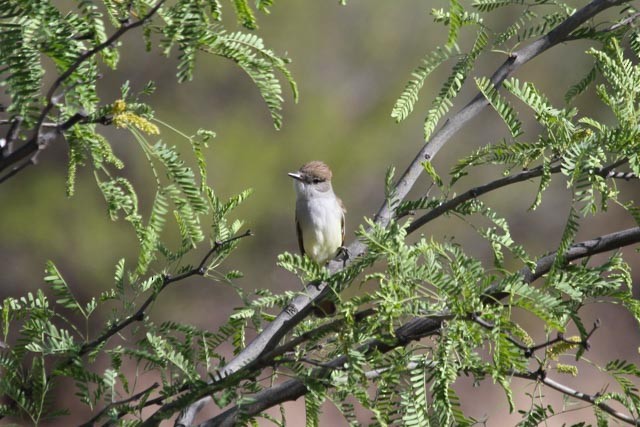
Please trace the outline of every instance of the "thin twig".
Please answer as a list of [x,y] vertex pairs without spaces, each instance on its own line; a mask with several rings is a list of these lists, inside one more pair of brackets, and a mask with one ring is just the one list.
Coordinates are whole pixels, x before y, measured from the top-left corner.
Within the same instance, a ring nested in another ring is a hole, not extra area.
[[11,153],[13,149],[13,145],[17,138],[20,131],[20,128],[23,121],[23,117],[21,116],[14,117],[8,130],[5,139],[5,144],[1,151],[1,157],[5,157]]
[[278,364],[285,363],[303,363],[314,366],[324,368],[328,368],[334,370],[344,370],[344,367],[335,367],[328,363],[306,357],[292,358],[281,357],[277,361]]
[[[592,329],[585,338],[579,341],[574,341],[566,339],[562,333],[557,333],[556,337],[539,344],[529,346],[522,343],[508,335],[507,340],[523,351],[525,356],[529,358],[533,356],[536,351],[552,346],[560,342],[571,344],[582,347],[586,350],[590,348],[589,339],[600,325],[600,321],[596,320]],[[470,320],[488,330],[495,330],[496,325],[481,318],[477,313],[473,313],[468,316],[469,320]]]
[[626,26],[633,24],[635,20],[637,20],[640,16],[640,12],[635,12],[626,18],[608,28],[608,31],[614,31],[621,27]]
[[0,177],[0,184],[2,183],[13,176],[18,173],[22,170],[29,166],[34,165],[37,163],[35,157],[30,158],[19,165],[11,169],[11,171],[4,175],[5,176]]
[[530,357],[537,351],[541,349],[547,348],[561,342],[570,344],[583,346],[586,347],[586,342],[574,342],[570,340],[566,339],[562,333],[557,333],[556,337],[548,340],[544,342],[537,345],[532,346],[528,348],[525,348],[525,355]]
[[[501,178],[483,185],[475,187],[443,203],[421,216],[412,221],[407,228],[407,233],[412,233],[424,225],[448,212],[450,212],[465,202],[495,190],[517,183],[529,180],[544,175],[544,169],[542,165],[516,174]],[[617,176],[612,176],[613,169],[622,165],[629,161],[626,157],[594,172],[594,174],[607,178],[617,178]],[[558,164],[549,168],[549,173],[553,174],[561,172],[562,165]],[[622,179],[631,179],[624,175]]]
[[[337,319],[322,325],[315,329],[306,332],[297,337],[296,337],[272,350],[264,354],[262,358],[266,360],[274,360],[278,357],[290,351],[291,351],[299,345],[319,335],[322,335],[330,331],[336,330],[345,324],[345,319]],[[354,316],[354,321],[357,322],[376,313],[375,309],[370,308],[357,312]]]
[[584,350],[590,350],[590,345],[589,340],[591,337],[600,326],[600,321],[598,318],[594,323],[592,328],[582,340],[578,341],[574,341],[566,339],[562,333],[557,334],[556,338],[548,340],[546,342],[536,345],[529,347],[524,354],[530,357],[537,351],[544,348],[547,348],[559,342],[570,344],[583,347]]
[[123,320],[114,324],[95,339],[83,345],[78,352],[71,357],[62,362],[59,368],[63,368],[69,365],[75,359],[83,356],[101,345],[133,323],[144,320],[146,310],[157,298],[162,291],[171,284],[196,275],[203,276],[207,270],[203,268],[211,256],[222,248],[239,239],[253,235],[249,229],[245,233],[231,237],[223,241],[215,242],[214,246],[207,252],[198,266],[175,276],[164,275],[162,279],[162,283],[157,290],[151,293],[138,309],[137,311]]
[[49,89],[46,95],[47,104],[41,113],[36,126],[36,142],[38,139],[38,135],[40,127],[48,114],[55,104],[54,99],[54,95],[62,84],[88,59],[105,49],[111,46],[121,37],[127,32],[142,25],[153,17],[166,0],[159,0],[154,7],[151,8],[147,14],[137,21],[131,22],[128,20],[106,40],[80,55],[76,61],[56,79]]
[[544,370],[540,370],[533,372],[522,373],[514,372],[510,373],[515,377],[537,381],[551,388],[564,394],[594,405],[616,418],[622,421],[632,425],[640,426],[640,421],[615,409],[609,405],[603,402],[596,403],[599,397],[597,394],[593,395],[578,391],[549,378]]
[[[76,113],[64,122],[60,124],[43,123],[41,127],[50,127],[53,133],[58,133],[63,132],[79,122],[87,122],[88,116],[85,112],[81,112]],[[12,170],[0,178],[0,184],[29,166],[37,164],[37,158],[36,154],[40,153],[38,151],[25,161],[19,165],[11,169]],[[4,146],[2,152],[9,154],[12,152],[12,146],[17,134],[22,118],[18,122],[14,121],[12,126],[8,132],[7,141],[11,141]],[[15,123],[19,123],[16,126]]]
[[32,156],[41,149],[45,148],[49,141],[59,134],[63,129],[58,128],[53,131],[51,135],[44,136],[40,133],[46,118],[55,105],[54,98],[55,94],[63,83],[87,60],[101,51],[112,45],[121,37],[130,30],[142,25],[152,18],[166,0],[158,0],[154,7],[151,8],[147,14],[137,21],[131,22],[127,21],[106,40],[80,55],[72,65],[53,82],[47,93],[45,98],[47,103],[40,114],[35,127],[33,136],[25,143],[6,157],[0,159],[0,171],[1,171],[27,157]]
[[[488,330],[492,331],[496,329],[496,325],[492,323],[483,319],[476,313],[473,313],[468,316],[469,320],[470,320]],[[519,341],[508,335],[506,336],[507,340],[526,353],[526,352],[530,351],[530,347],[523,344],[519,342]],[[527,357],[531,357],[530,353]]]
[[203,258],[198,266],[175,276],[165,275],[161,286],[148,297],[135,313],[122,321],[114,325],[93,341],[84,345],[79,352],[79,356],[86,354],[93,349],[97,347],[114,335],[118,333],[135,321],[140,321],[144,319],[145,312],[149,305],[155,301],[160,293],[168,286],[173,283],[183,280],[189,277],[198,275],[203,276],[206,272],[204,267],[211,256],[227,245],[242,238],[252,236],[251,230],[247,230],[244,234],[234,236],[223,241],[216,242]]
[[112,402],[107,405],[100,411],[96,415],[86,422],[80,425],[80,427],[90,427],[94,426],[96,421],[100,419],[103,416],[109,411],[114,408],[139,400],[146,395],[150,394],[153,390],[159,387],[159,383],[155,383],[140,392],[133,395],[128,398],[118,401]]

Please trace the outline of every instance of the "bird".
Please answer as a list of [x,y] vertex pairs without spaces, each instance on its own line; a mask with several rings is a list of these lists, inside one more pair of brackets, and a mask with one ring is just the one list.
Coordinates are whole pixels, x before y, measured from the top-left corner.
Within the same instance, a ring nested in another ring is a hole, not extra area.
[[[335,195],[331,184],[332,173],[329,167],[322,161],[312,161],[305,164],[296,172],[288,173],[290,177],[294,179],[294,186],[296,194],[295,220],[298,244],[301,255],[306,256],[321,266],[334,258],[343,247],[345,234],[345,216],[346,210],[340,198]],[[329,300],[323,300],[316,304],[314,312],[317,317],[325,317],[336,313],[336,306],[334,302]]]
[[346,210],[340,198],[335,195],[331,184],[332,173],[329,167],[322,161],[312,161],[305,164],[296,172],[288,173],[294,180],[294,186],[296,193],[296,200],[295,219],[299,251],[321,266],[337,255],[339,249],[343,247],[345,234],[345,216]]

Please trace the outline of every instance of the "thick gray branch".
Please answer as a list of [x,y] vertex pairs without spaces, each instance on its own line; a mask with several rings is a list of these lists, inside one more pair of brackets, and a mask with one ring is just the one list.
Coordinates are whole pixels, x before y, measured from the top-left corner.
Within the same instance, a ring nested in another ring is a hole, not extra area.
[[[501,86],[502,82],[521,66],[556,45],[565,41],[570,33],[574,31],[584,23],[606,9],[624,3],[622,0],[594,0],[568,18],[543,37],[514,52],[510,56],[491,76],[491,80],[496,88]],[[395,188],[395,200],[392,200],[391,206],[405,198],[422,172],[423,168],[421,163],[426,160],[431,161],[439,151],[451,138],[457,132],[472,119],[476,117],[489,103],[482,93],[478,92],[474,98],[463,108],[457,113],[448,119],[444,124],[423,147],[400,179]],[[392,209],[386,202],[375,217],[383,224],[388,223],[392,216]]]
[[[446,315],[441,315],[436,317],[426,317],[413,319],[406,324],[396,329],[394,338],[385,340],[371,340],[358,350],[365,353],[374,350],[385,352],[397,347],[402,346],[438,332],[443,321],[451,317]],[[578,243],[572,245],[564,255],[565,263],[600,253],[606,252],[640,242],[640,227],[635,227]],[[262,400],[270,402],[270,407],[283,402],[297,399],[307,392],[301,380],[289,380],[279,386],[265,390],[254,396],[250,407],[255,409],[262,408],[257,412],[248,412],[249,407],[243,405],[242,413],[246,415],[256,415],[265,409],[262,405]],[[526,266],[518,272],[526,283],[531,283],[550,271],[556,257],[555,253],[539,258],[533,271]],[[238,408],[232,408],[203,424],[203,426],[232,425],[238,414]],[[346,356],[341,356],[325,364],[330,367],[339,368],[347,361]],[[504,296],[495,288],[490,288],[487,292],[492,293],[487,300],[496,301]],[[330,369],[324,368],[314,369],[314,374],[321,378],[329,374]],[[290,392],[295,389],[296,393]]]
[[266,389],[253,396],[252,402],[244,405],[240,408],[236,406],[209,420],[199,425],[199,427],[233,427],[238,425],[237,423],[239,412],[245,414],[258,414],[274,406],[287,401],[293,401],[306,394],[307,390],[303,383],[298,380],[289,380],[270,389]]
[[[313,302],[320,299],[329,292],[326,283],[318,284],[314,283],[306,286],[305,294],[297,297],[251,342],[233,359],[219,371],[220,379],[238,372],[244,369],[251,370],[262,355],[274,348],[283,336],[291,330],[311,312]],[[446,122],[421,149],[394,187],[394,200],[385,201],[375,216],[375,221],[382,226],[387,226],[393,216],[392,206],[405,198],[423,171],[422,161],[432,160],[443,146],[465,125],[479,114],[489,103],[482,93],[478,93],[466,106],[450,118]],[[500,86],[505,79],[521,66],[552,47],[566,40],[570,33],[604,10],[623,3],[623,0],[594,0],[561,23],[546,35],[513,53],[492,75],[491,80],[496,87]],[[347,247],[351,261],[365,252],[366,248],[363,242],[356,240]],[[177,418],[176,425],[190,425],[198,411],[186,410]],[[346,263],[334,259],[329,265],[330,272],[334,273],[344,268]],[[158,412],[165,412],[167,408],[162,406]]]
[[[235,372],[276,345],[278,341],[311,311],[311,303],[323,296],[326,285],[309,284],[306,288],[306,294],[295,298],[287,308],[257,337],[239,354],[219,372],[223,376]],[[544,37],[517,51],[493,74],[492,80],[497,87],[505,78],[522,65],[562,41],[569,33],[600,12],[623,1],[595,0],[574,14]],[[395,186],[396,201],[403,200],[415,183],[424,168],[420,165],[424,159],[432,159],[447,141],[470,120],[477,115],[489,103],[480,92],[467,106],[448,120],[445,124],[421,150]],[[379,224],[387,225],[392,216],[392,212],[386,202],[377,214],[376,219]],[[365,252],[365,245],[356,239],[348,248],[351,260]],[[333,273],[343,268],[343,262],[334,260],[330,264],[329,269]]]

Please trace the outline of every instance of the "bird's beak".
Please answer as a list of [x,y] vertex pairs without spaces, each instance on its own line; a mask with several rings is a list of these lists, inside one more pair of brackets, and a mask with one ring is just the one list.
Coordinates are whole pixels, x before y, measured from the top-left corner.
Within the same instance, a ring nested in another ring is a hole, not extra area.
[[302,180],[302,175],[300,173],[296,172],[294,173],[288,173],[288,177],[289,175],[290,177],[300,181]]

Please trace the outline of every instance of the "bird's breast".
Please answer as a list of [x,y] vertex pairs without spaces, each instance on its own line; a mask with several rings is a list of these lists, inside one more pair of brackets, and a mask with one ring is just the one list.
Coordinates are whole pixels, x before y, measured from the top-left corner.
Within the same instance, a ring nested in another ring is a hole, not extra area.
[[308,256],[315,261],[321,264],[334,256],[337,250],[342,244],[342,210],[336,198],[322,197],[323,198],[302,199],[297,201],[296,208],[296,215],[300,225],[304,249]]

